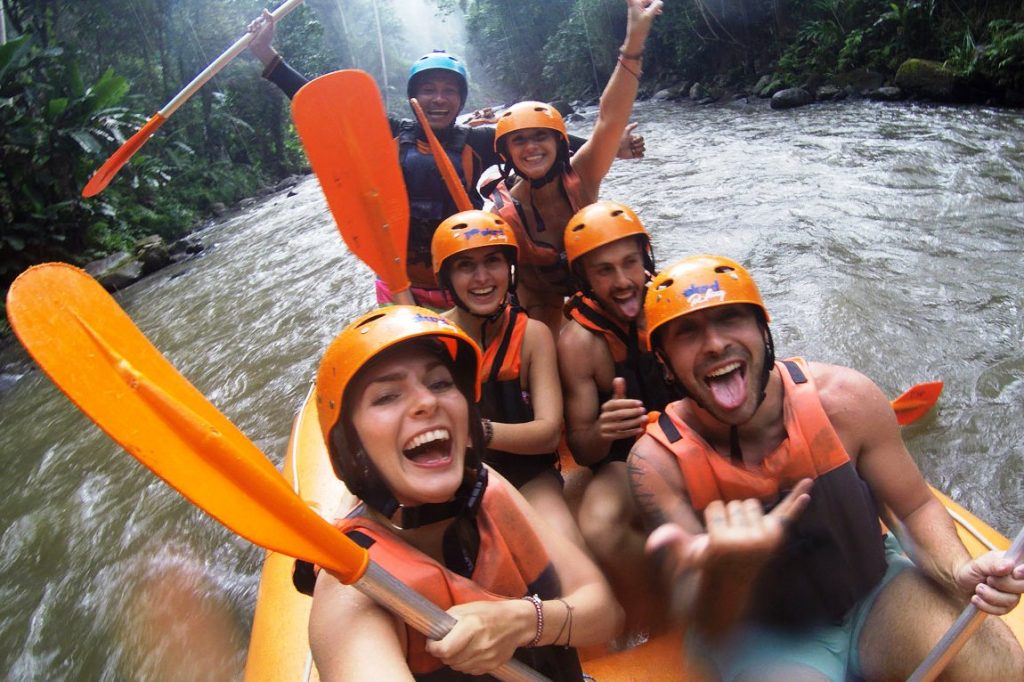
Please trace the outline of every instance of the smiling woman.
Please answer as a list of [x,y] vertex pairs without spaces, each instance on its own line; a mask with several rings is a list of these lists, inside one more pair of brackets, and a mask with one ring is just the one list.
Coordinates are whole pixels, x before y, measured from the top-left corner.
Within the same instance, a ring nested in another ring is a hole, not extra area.
[[485,436],[477,410],[480,352],[476,344],[450,321],[420,307],[396,306],[372,311],[350,324],[329,346],[318,373],[316,392],[319,423],[335,472],[362,502],[336,525],[369,550],[372,559],[459,619],[455,626],[441,641],[428,640],[328,572],[321,572],[315,588],[309,627],[311,649],[322,680],[362,680],[371,675],[398,680],[430,674],[432,679],[463,679],[465,674],[486,674],[515,657],[555,680],[582,680],[582,672],[573,646],[599,644],[616,635],[621,623],[621,611],[599,571],[579,549],[545,524],[510,484],[480,461]]

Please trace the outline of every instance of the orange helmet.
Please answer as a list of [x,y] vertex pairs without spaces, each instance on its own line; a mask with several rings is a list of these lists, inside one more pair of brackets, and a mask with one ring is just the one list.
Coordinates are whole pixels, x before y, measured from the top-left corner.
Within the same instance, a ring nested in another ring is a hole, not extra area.
[[320,427],[329,451],[331,432],[341,419],[346,390],[357,373],[378,354],[403,342],[418,338],[434,338],[444,346],[454,365],[456,383],[471,402],[479,401],[479,372],[481,353],[475,342],[459,328],[447,319],[425,308],[401,305],[372,310],[349,324],[331,343],[323,356],[316,379],[316,401]]
[[470,210],[455,214],[443,221],[434,232],[431,242],[431,249],[434,273],[439,280],[445,261],[458,254],[474,249],[486,247],[504,247],[510,264],[515,265],[518,255],[518,245],[513,231],[506,222],[494,214],[479,210]]
[[505,136],[515,131],[531,128],[543,128],[556,131],[568,146],[568,136],[562,115],[551,105],[536,101],[524,101],[512,105],[499,116],[496,126],[494,149],[504,158],[506,154],[505,149],[506,145],[502,141]]
[[649,259],[648,270],[654,270],[649,236],[635,212],[623,204],[611,201],[599,201],[583,208],[572,217],[567,224],[564,233],[564,246],[570,271],[575,269],[574,263],[585,254],[617,240],[632,236],[641,237],[644,243],[645,257]]
[[685,258],[671,265],[656,275],[648,286],[644,306],[648,332],[646,349],[651,350],[656,330],[673,320],[701,309],[741,303],[754,305],[763,312],[765,325],[771,320],[755,283],[748,271],[737,262],[723,256],[707,255],[698,255]]

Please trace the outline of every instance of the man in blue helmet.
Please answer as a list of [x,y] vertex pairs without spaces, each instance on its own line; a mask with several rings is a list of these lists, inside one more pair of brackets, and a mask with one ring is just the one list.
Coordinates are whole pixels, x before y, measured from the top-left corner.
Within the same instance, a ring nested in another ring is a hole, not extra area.
[[[423,56],[411,65],[407,87],[407,97],[417,97],[437,138],[441,142],[466,189],[475,208],[481,208],[484,202],[475,188],[483,170],[500,162],[494,148],[494,128],[490,126],[472,127],[454,122],[465,105],[468,93],[468,77],[464,63],[457,57],[441,50],[436,50]],[[430,245],[433,232],[441,221],[458,211],[443,181],[418,120],[389,117],[391,129],[399,144],[399,155],[410,203],[410,224],[407,257],[407,269],[416,303],[440,310],[450,309],[454,304],[436,281],[432,268]],[[270,13],[264,9],[263,15],[249,25],[249,31],[255,34],[249,48],[265,67],[262,76],[277,85],[290,99],[308,80],[286,63],[273,47],[274,22]],[[618,154],[619,158],[641,158],[644,150],[643,138],[631,133],[632,125],[624,135]],[[377,299],[380,304],[391,303],[391,294],[384,282],[377,279]],[[574,150],[581,146],[585,139],[570,136],[570,147]]]

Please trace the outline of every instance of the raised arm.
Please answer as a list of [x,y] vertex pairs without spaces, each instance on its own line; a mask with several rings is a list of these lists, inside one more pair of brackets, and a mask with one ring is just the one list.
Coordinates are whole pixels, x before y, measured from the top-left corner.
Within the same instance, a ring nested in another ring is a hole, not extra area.
[[655,16],[661,13],[662,0],[626,0],[628,9],[626,37],[620,51],[619,58],[601,97],[599,111],[593,132],[588,140],[572,158],[572,167],[580,177],[584,187],[596,197],[601,182],[617,155],[622,137],[629,120],[638,88],[645,43]]
[[286,63],[272,45],[275,34],[275,22],[272,15],[268,10],[264,9],[261,15],[247,26],[247,31],[255,35],[249,45],[249,49],[260,61],[264,67],[262,76],[269,80],[282,90],[290,100],[307,81],[306,77],[296,71]]
[[497,450],[519,454],[549,454],[557,448],[563,426],[562,397],[557,365],[555,345],[548,328],[543,323],[530,319],[527,324],[523,346],[522,367],[528,378],[528,385],[534,417],[532,421],[523,423],[504,423],[492,420],[493,436],[490,446]]

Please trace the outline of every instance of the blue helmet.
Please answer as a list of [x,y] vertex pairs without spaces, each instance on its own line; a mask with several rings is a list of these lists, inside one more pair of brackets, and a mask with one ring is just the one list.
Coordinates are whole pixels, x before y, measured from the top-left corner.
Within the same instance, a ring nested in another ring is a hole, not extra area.
[[442,50],[435,50],[424,55],[413,63],[410,68],[407,86],[407,98],[415,97],[416,83],[417,77],[426,72],[434,70],[443,70],[455,74],[458,78],[461,102],[460,107],[465,105],[468,93],[468,74],[465,66],[459,58]]

